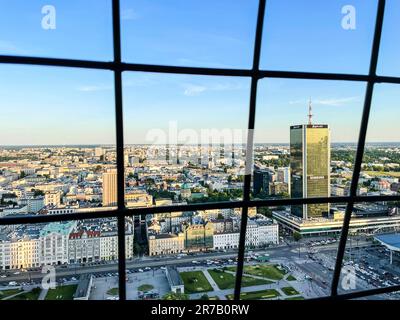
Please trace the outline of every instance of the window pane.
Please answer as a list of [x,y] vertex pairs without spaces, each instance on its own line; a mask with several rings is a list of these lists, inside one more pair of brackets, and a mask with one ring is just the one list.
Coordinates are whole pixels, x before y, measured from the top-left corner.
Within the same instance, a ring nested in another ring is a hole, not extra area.
[[[400,222],[399,209],[400,206],[398,202],[374,202],[372,203],[355,203],[350,222],[350,227],[346,247],[340,282],[340,293],[346,293],[386,287],[400,284],[400,278],[399,265],[400,261],[399,254],[399,220]],[[390,299],[399,299],[399,294],[384,294],[381,298]]]
[[[279,206],[277,207],[263,207],[253,208],[249,212],[249,223],[246,236],[246,244],[245,261],[241,295],[241,300],[301,300],[326,296],[330,295],[330,291],[338,245],[338,241],[342,227],[342,221],[334,221],[332,217],[322,218],[318,220],[302,220],[292,215],[290,206]],[[338,204],[330,203],[332,208]]]
[[0,38],[0,54],[13,55],[35,56],[59,58],[95,60],[112,60],[112,27],[111,0],[88,0],[84,1],[74,0],[65,1],[55,0],[48,3],[37,0],[24,1],[20,0],[0,0],[0,30],[2,30]]
[[[270,198],[302,198],[340,196],[346,195],[350,185],[354,160],[358,138],[365,90],[365,84],[346,82],[272,79],[261,80],[259,86],[256,116],[254,166],[252,188],[252,197],[261,199]],[[329,204],[315,204],[314,205],[292,206],[293,214],[305,219],[322,217],[329,214]]]
[[399,27],[400,13],[400,3],[395,0],[387,0],[386,3],[384,20],[382,34],[380,50],[378,68],[378,74],[386,76],[400,76],[400,63],[398,60],[398,56],[400,52],[400,47],[397,40],[397,31]]
[[[75,221],[7,226],[0,226],[0,232],[2,239],[0,245],[2,256],[0,263],[1,284],[2,288],[0,295],[12,300],[105,300],[118,299],[118,266],[117,262],[118,256],[117,219],[106,218]],[[132,256],[133,250],[133,232],[132,223],[127,219],[126,228],[126,255],[129,260]]]
[[165,0],[148,1],[144,0],[134,1],[123,0],[121,4],[122,34],[122,46],[123,60],[129,62],[151,64],[162,64],[181,66],[240,68],[250,68],[252,62],[258,1],[252,0],[244,0],[230,1],[226,0],[214,1],[209,0],[193,1]]
[[334,0],[325,1],[311,0],[294,1],[288,0],[272,0],[267,2],[263,38],[261,68],[266,69],[296,71],[348,73],[368,73],[369,63],[376,16],[377,0],[358,0],[354,1]]
[[2,119],[0,129],[0,216],[36,214],[53,214],[87,212],[103,206],[109,207],[114,204],[103,202],[103,189],[110,190],[110,184],[106,184],[106,173],[116,168],[115,141],[115,124],[113,82],[112,72],[71,69],[2,65],[0,69],[0,78],[7,79],[0,88],[2,99]]
[[245,144],[247,135],[249,80],[219,77],[144,74],[140,73],[125,73],[124,78],[124,101],[125,159],[127,176],[126,199],[128,206],[176,205],[190,203],[225,201],[241,199],[243,186]]
[[146,300],[150,299],[175,300],[227,300],[226,295],[232,294],[234,289],[236,276],[235,271],[228,270],[236,266],[238,247],[241,211],[238,207],[234,209],[221,209],[201,211],[179,212],[149,215],[135,218],[135,259],[128,264],[127,299],[132,300]]
[[366,147],[364,152],[361,175],[360,175],[358,192],[363,195],[399,195],[400,162],[399,147],[400,135],[397,118],[400,114],[397,103],[399,96],[399,86],[395,85],[379,84],[375,86],[367,132]]

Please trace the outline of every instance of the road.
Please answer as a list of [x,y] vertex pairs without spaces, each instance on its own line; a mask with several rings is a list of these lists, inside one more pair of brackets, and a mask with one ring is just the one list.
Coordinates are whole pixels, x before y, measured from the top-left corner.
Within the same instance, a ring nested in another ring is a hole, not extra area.
[[[131,261],[128,259],[126,263],[127,269],[151,267],[157,267],[173,265],[180,265],[191,264],[192,260],[201,261],[205,261],[211,259],[222,259],[237,258],[237,251],[232,251],[230,252],[212,252],[185,256],[179,259],[174,256],[172,257],[163,257],[153,258],[147,257],[137,258]],[[80,276],[78,275],[89,273],[114,273],[118,271],[118,262],[113,263],[87,266],[78,266],[70,265],[66,267],[56,267],[56,275],[57,279],[65,277]],[[282,245],[266,249],[258,249],[252,250],[253,252],[269,254],[269,258],[289,258],[294,256],[298,256],[298,247],[296,243],[291,245]],[[44,275],[39,271],[33,271],[29,272],[20,272],[20,274],[16,275],[11,272],[8,272],[8,277],[0,279],[0,284],[6,284],[11,281],[22,282],[28,282],[32,280],[42,279]],[[319,252],[337,250],[337,244],[328,244],[330,245],[317,246],[313,247]],[[300,251],[302,256],[305,256],[308,251],[309,247],[303,246]],[[366,242],[360,242],[359,246],[370,244]]]

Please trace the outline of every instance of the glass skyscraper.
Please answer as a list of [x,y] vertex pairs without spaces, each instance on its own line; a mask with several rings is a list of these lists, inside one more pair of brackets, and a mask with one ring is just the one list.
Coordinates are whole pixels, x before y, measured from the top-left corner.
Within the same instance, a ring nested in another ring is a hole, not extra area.
[[[291,179],[291,197],[295,198],[308,197],[328,197],[330,194],[330,133],[328,125],[319,125],[310,124],[306,125],[290,126],[290,157]],[[329,212],[329,204],[303,204],[305,205],[292,206],[292,214],[303,218],[320,217]]]

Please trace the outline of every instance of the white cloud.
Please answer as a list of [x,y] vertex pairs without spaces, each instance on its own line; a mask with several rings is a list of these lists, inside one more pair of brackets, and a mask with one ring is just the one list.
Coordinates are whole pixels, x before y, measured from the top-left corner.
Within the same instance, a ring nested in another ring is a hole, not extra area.
[[185,84],[184,87],[184,95],[189,96],[195,96],[200,94],[206,91],[228,91],[239,90],[243,88],[244,87],[240,84],[236,83],[220,83],[216,84],[208,85],[203,85]]
[[[359,101],[359,97],[354,96],[354,97],[337,98],[319,99],[312,99],[312,104],[315,105],[337,106],[342,106],[352,102]],[[300,104],[304,105],[308,105],[309,101],[310,100],[295,100],[293,101],[289,101],[290,106],[291,105]]]
[[195,85],[186,85],[186,87],[184,91],[184,95],[189,96],[194,96],[198,95],[203,92],[207,90],[207,88],[203,86]]
[[132,9],[124,9],[126,10],[122,10],[121,15],[121,20],[126,20],[124,21],[131,20],[135,20],[139,17],[137,13]]
[[76,89],[79,91],[84,92],[94,92],[99,91],[110,90],[114,87],[111,86],[101,85],[90,85],[86,86],[82,86]]
[[0,51],[6,52],[7,55],[7,53],[20,54],[27,54],[27,52],[18,47],[13,43],[9,41],[0,40]]

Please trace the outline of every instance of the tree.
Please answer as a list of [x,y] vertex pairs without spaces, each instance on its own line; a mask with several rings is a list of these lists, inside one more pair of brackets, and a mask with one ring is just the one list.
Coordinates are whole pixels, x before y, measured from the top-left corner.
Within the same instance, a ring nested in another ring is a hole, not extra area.
[[293,234],[293,237],[296,242],[298,242],[299,246],[299,258],[300,256],[300,243],[301,245],[300,241],[302,237],[302,236],[299,232],[295,231]]
[[302,236],[299,232],[295,231],[293,234],[293,237],[296,242],[297,242],[301,240]]
[[165,294],[162,299],[165,300],[189,300],[189,295],[182,293],[178,293],[170,292],[166,294]]
[[207,294],[203,294],[200,298],[200,300],[209,300],[209,296]]
[[261,207],[257,209],[258,213],[270,218],[272,218],[272,210],[270,208],[266,207]]

